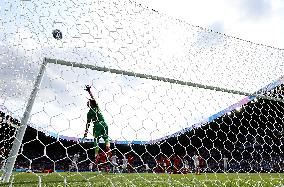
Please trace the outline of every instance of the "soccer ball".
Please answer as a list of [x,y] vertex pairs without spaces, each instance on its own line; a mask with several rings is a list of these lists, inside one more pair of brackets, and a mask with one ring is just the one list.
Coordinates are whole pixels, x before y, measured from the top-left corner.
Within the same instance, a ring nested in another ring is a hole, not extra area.
[[63,36],[61,31],[58,29],[56,29],[52,31],[52,34],[54,38],[58,40],[62,39]]

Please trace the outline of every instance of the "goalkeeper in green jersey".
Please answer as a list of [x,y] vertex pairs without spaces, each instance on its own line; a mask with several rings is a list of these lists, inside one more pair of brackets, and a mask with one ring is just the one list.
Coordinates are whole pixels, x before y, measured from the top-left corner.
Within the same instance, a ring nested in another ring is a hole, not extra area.
[[87,121],[84,137],[85,139],[87,136],[88,130],[91,124],[93,124],[94,147],[95,149],[95,156],[97,156],[99,151],[99,139],[102,138],[104,139],[105,144],[106,148],[106,152],[108,152],[110,147],[109,139],[108,134],[108,126],[105,121],[103,116],[96,101],[93,96],[90,89],[92,87],[87,85],[85,90],[90,94],[91,98],[88,102],[87,104],[89,108],[89,112],[87,114]]

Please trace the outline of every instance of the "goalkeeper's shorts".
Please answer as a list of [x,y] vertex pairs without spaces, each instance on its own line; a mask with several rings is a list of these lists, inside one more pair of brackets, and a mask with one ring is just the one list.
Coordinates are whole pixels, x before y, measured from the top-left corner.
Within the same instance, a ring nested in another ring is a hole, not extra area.
[[93,134],[95,138],[101,138],[101,137],[106,141],[104,142],[108,143],[108,127],[106,123],[104,122],[96,122],[98,123],[94,123]]

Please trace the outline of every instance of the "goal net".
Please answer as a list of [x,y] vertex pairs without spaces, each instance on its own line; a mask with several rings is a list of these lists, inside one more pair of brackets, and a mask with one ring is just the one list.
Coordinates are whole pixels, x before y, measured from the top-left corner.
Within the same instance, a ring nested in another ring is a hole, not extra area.
[[[154,186],[228,185],[259,185],[260,181],[266,185],[283,185],[283,106],[283,50],[253,43],[191,25],[162,14],[131,1],[100,1],[92,0],[84,2],[64,1],[46,1],[42,3],[32,1],[3,2],[1,6],[0,45],[0,120],[1,128],[0,151],[2,181],[17,185],[47,185],[50,181],[57,185]],[[96,122],[92,122],[86,132],[86,125],[90,121],[87,114],[90,110],[89,100],[91,96],[85,89],[85,85],[90,85],[93,96],[100,110],[95,115],[101,114],[105,123],[101,133]],[[62,32],[62,39],[55,39],[51,32],[56,29]],[[106,134],[107,138],[94,137]]]

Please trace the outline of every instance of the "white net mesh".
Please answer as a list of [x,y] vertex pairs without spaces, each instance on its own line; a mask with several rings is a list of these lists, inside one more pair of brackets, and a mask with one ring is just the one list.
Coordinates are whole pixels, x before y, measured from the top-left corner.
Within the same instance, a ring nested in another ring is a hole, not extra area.
[[[161,14],[130,1],[98,1],[76,2],[66,0],[38,2],[34,1],[1,2],[0,53],[1,132],[1,154],[3,174],[8,171],[4,168],[13,144],[21,144],[14,167],[13,182],[25,185],[25,182],[42,183],[46,184],[51,181],[59,185],[65,184],[131,186],[148,185],[159,186],[164,185],[183,186],[196,184],[217,186],[223,183],[230,185],[256,185],[260,179],[266,185],[280,185],[283,181],[283,94],[283,51],[241,40],[190,25]],[[108,126],[111,148],[109,153],[101,138],[99,156],[95,157],[93,126],[89,128],[87,138],[83,139],[88,109],[86,103],[90,95],[83,89],[86,84],[92,85],[92,91]],[[29,117],[27,131],[22,143],[14,136],[22,119],[41,64],[48,57],[45,72]],[[52,32],[56,29],[62,31],[62,39],[54,37]],[[53,59],[64,60],[65,65],[53,63]],[[108,72],[101,71],[92,67],[107,68]],[[41,172],[55,172],[45,176]],[[24,172],[34,173],[28,176]],[[194,175],[200,171],[202,175]]]

